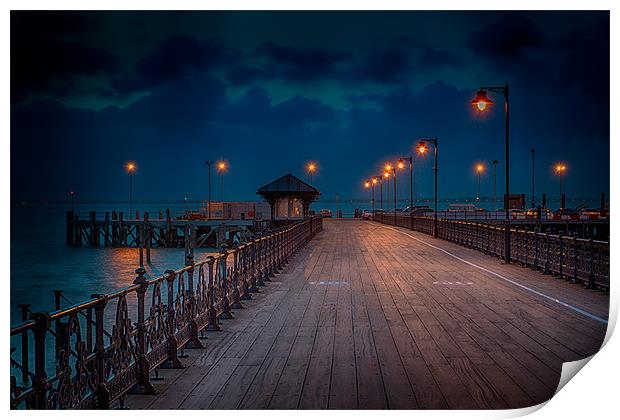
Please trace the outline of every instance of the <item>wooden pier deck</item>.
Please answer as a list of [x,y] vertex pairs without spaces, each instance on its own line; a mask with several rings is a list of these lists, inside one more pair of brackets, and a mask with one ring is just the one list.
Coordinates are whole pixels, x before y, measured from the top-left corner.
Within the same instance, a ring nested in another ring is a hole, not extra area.
[[[186,350],[185,369],[159,370],[162,381],[153,382],[159,392],[156,396],[129,396],[125,402],[130,408],[171,409],[313,409],[446,408],[461,409],[514,408],[535,405],[551,398],[557,386],[563,362],[581,359],[599,350],[607,327],[595,317],[607,319],[609,296],[519,266],[502,264],[498,259],[423,234],[370,222],[326,219],[323,229],[253,301],[245,302],[246,308],[235,312],[236,319],[223,321],[223,332],[208,332],[204,350]],[[582,309],[586,315],[553,299]]]

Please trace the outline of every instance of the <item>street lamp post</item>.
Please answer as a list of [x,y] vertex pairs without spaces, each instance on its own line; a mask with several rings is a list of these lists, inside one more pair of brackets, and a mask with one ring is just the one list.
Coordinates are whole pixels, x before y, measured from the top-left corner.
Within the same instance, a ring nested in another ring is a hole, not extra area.
[[386,178],[389,178],[390,174],[391,173],[393,177],[393,191],[394,211],[394,225],[396,225],[397,202],[397,195],[396,174],[396,167],[395,167],[390,164],[386,164],[385,169],[385,174]]
[[563,206],[562,198],[563,194],[563,177],[567,169],[567,165],[564,163],[557,163],[555,167],[556,173],[559,177],[560,197],[560,208],[564,207]]
[[216,162],[212,161],[206,161],[205,163],[208,167],[208,205],[207,216],[208,220],[211,220],[211,171],[212,165]]
[[71,198],[71,210],[73,213],[74,209],[74,201],[75,191],[71,190],[70,192],[69,190],[69,195]]
[[535,208],[535,152],[536,152],[534,148],[531,149],[532,157],[532,187],[531,208]]
[[371,190],[371,207],[374,214],[374,187],[375,181],[373,178],[372,183],[370,180],[366,180],[364,183],[365,188]]
[[497,164],[500,162],[497,160],[492,161],[493,165],[494,178],[493,185],[493,209],[496,213],[497,210],[496,203],[496,192],[497,184],[496,186],[497,176]]
[[480,190],[481,184],[481,177],[482,173],[484,173],[485,169],[484,165],[482,163],[478,163],[475,167],[475,171],[477,175],[477,195],[476,199],[479,204],[480,200],[481,194],[481,188]]
[[306,168],[310,178],[310,183],[312,186],[313,182],[313,175],[315,171],[316,173],[317,168],[317,164],[314,162],[309,162]]
[[223,207],[224,199],[224,174],[228,168],[226,162],[222,161],[218,161],[220,162],[217,162],[217,169],[220,175],[221,187],[220,191],[221,193],[221,199],[222,205]]
[[380,209],[383,210],[383,187],[382,189],[383,176],[381,175],[376,175],[375,177],[374,175],[373,182],[376,184],[378,181],[380,185]]
[[428,150],[426,143],[430,143],[434,145],[434,165],[433,169],[434,173],[434,210],[433,233],[433,238],[438,236],[437,222],[438,188],[438,141],[437,137],[432,138],[420,139],[417,148],[418,153],[425,154]]
[[412,211],[413,209],[413,160],[411,156],[410,157],[400,158],[398,161],[397,166],[400,170],[405,168],[405,162],[409,161],[410,183],[410,196],[409,205]]
[[509,86],[507,82],[504,86],[499,86],[481,87],[477,93],[476,97],[471,102],[479,112],[484,112],[489,106],[493,104],[493,101],[487,97],[487,90],[504,96],[505,104],[505,196],[504,200],[505,220],[505,261],[510,263],[510,229],[509,206],[509,196],[510,192],[509,187],[509,116]]
[[129,213],[131,219],[132,215],[133,209],[132,206],[132,196],[133,192],[132,181],[133,175],[136,171],[137,170],[137,166],[135,162],[131,161],[125,165],[126,172],[128,173],[129,177],[129,202],[130,211]]

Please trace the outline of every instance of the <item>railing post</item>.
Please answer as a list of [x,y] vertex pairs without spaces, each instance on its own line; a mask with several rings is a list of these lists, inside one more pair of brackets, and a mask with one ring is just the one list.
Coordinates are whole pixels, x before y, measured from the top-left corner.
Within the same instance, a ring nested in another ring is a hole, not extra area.
[[204,348],[198,337],[199,332],[196,317],[196,297],[194,287],[194,279],[195,263],[193,253],[188,253],[185,258],[185,266],[190,268],[187,270],[188,280],[188,294],[190,305],[189,304],[190,320],[190,340],[186,343],[185,347],[189,349],[200,349]]
[[107,355],[104,340],[104,313],[107,302],[103,297],[103,295],[95,294],[90,296],[101,300],[94,306],[95,320],[95,366],[97,377],[96,395],[97,401],[96,405],[98,409],[108,409],[110,406],[110,393],[107,385],[106,370],[106,363]]
[[540,240],[539,236],[540,234],[536,232],[534,232],[534,260],[532,265],[532,269],[538,269],[539,260]]
[[281,272],[283,268],[283,264],[284,242],[284,236],[283,231],[279,231],[277,235],[278,239],[277,265],[277,269],[280,273]]
[[274,253],[275,249],[274,242],[274,234],[270,233],[267,240],[268,246],[268,278],[270,278],[275,277],[274,268]]
[[259,238],[258,238],[256,242],[257,248],[255,252],[256,260],[257,286],[261,287],[265,287],[266,285],[264,282],[264,236],[261,234]]
[[591,237],[588,242],[589,254],[589,268],[588,281],[586,287],[588,289],[594,288],[595,286],[594,271],[594,251],[593,240]]
[[219,319],[231,319],[235,317],[233,317],[228,296],[228,290],[229,286],[227,268],[227,264],[228,252],[225,246],[220,250],[220,267],[221,291],[220,310]]
[[249,267],[250,282],[250,286],[249,293],[258,293],[258,289],[256,281],[256,239],[253,239],[249,244],[250,247],[248,252],[250,253],[249,255],[250,269]]
[[548,272],[550,257],[550,250],[549,233],[545,233],[546,253],[544,266],[543,273],[545,274],[549,273]]
[[239,247],[235,247],[233,251],[233,258],[232,277],[233,285],[232,296],[231,309],[245,309],[241,302],[240,296],[239,283],[240,272],[239,265]]
[[[21,356],[22,376],[22,380],[25,384],[29,379],[29,347],[28,330],[26,330],[21,333]],[[24,322],[28,320],[30,308],[31,304],[19,304],[21,315],[21,321]]]
[[573,237],[573,274],[572,283],[577,283],[579,282],[578,277],[578,245],[577,234],[578,233],[574,232]]
[[248,291],[251,293],[258,293],[259,291],[257,284],[257,279],[256,272],[257,268],[256,261],[256,252],[257,240],[253,239],[248,245],[250,249],[246,252],[249,252],[249,270],[248,272],[250,276],[250,286]]
[[174,270],[166,270],[165,273],[167,285],[167,318],[168,340],[168,359],[162,366],[162,368],[167,368],[178,369],[184,367],[178,358],[178,343],[175,332],[175,325],[176,319],[175,315],[174,294],[174,283],[176,278],[176,274]]
[[138,381],[131,389],[129,393],[136,395],[151,395],[156,393],[154,388],[150,382],[150,369],[149,362],[147,358],[146,337],[145,304],[145,297],[148,285],[148,282],[144,275],[146,271],[142,266],[134,271],[137,275],[133,283],[139,286],[136,291],[137,299],[137,334],[136,338],[137,356],[139,367]]
[[[60,352],[64,339],[65,334],[65,330],[63,322],[59,318],[54,322],[55,338],[55,357],[58,361]],[[53,290],[54,296],[54,309],[57,311],[61,309],[61,301],[63,290],[56,289],[58,290]],[[58,366],[55,367],[58,368]]]
[[559,259],[558,257],[559,263],[559,277],[562,278],[563,276],[563,249],[562,234],[558,235],[558,242],[559,242],[558,247]]
[[240,299],[243,300],[252,300],[252,296],[250,292],[249,278],[250,266],[250,257],[251,247],[250,243],[246,243],[239,248],[240,255],[241,275],[242,289]]
[[216,288],[214,280],[214,268],[215,258],[211,256],[207,257],[208,273],[208,288],[209,290],[208,295],[209,299],[208,316],[208,323],[206,327],[206,331],[220,331],[219,320],[217,315],[216,304]]
[[149,213],[144,211],[144,217],[143,230],[145,231],[144,235],[146,258],[147,263],[151,263],[151,231],[152,229],[149,220]]
[[36,322],[33,329],[34,341],[34,377],[32,385],[35,393],[34,398],[34,408],[39,409],[47,409],[47,393],[49,386],[46,369],[46,361],[45,342],[48,330],[51,326],[50,315],[46,312],[39,312],[31,315],[31,319]]

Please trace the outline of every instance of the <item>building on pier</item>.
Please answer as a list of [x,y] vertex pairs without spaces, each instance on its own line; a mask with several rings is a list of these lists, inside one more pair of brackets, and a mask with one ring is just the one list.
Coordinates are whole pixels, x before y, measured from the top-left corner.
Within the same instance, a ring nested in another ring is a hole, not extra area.
[[257,194],[264,198],[269,204],[271,208],[271,219],[274,224],[282,224],[307,218],[309,214],[309,205],[320,196],[320,191],[297,177],[289,173],[258,189]]

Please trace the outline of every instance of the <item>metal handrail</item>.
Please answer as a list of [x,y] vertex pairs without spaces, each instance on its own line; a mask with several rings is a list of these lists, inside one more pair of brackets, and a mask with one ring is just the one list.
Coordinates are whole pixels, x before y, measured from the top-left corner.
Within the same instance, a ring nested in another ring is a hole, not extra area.
[[[582,283],[589,288],[597,288],[608,291],[610,286],[609,273],[609,242],[599,240],[579,238],[565,235],[544,233],[511,228],[511,248],[512,262],[521,264],[548,274],[552,274],[569,280],[575,283]],[[485,224],[477,221],[467,221],[447,219],[438,219],[438,238],[484,252],[502,258],[504,257],[504,226],[500,225]],[[403,227],[432,235],[433,217],[420,217],[379,213],[375,213],[374,220],[380,223]]]
[[[155,392],[150,380],[150,371],[164,366],[173,367],[182,366],[177,352],[183,348],[202,347],[198,334],[205,330],[220,329],[220,320],[234,316],[232,310],[243,308],[242,301],[251,298],[250,290],[255,291],[277,273],[292,255],[322,229],[322,218],[314,217],[292,225],[273,230],[231,249],[223,248],[219,255],[195,263],[192,254],[187,254],[184,268],[169,271],[155,279],[146,279],[144,268],[137,269],[134,284],[49,313],[38,312],[31,314],[31,318],[11,328],[11,336],[21,335],[21,361],[12,355],[20,346],[11,348],[11,408],[43,409],[52,408],[109,408],[111,403],[124,397],[127,392],[145,394]],[[134,320],[130,315],[127,298],[131,295],[136,297]],[[87,319],[83,328],[84,311],[94,315],[94,320]],[[105,317],[108,309],[115,311],[113,322]],[[55,341],[55,353],[50,346],[46,339]],[[34,360],[33,370],[29,366],[30,355]],[[111,334],[106,331],[106,323],[111,325]],[[33,352],[29,351],[30,341],[34,344]]]

